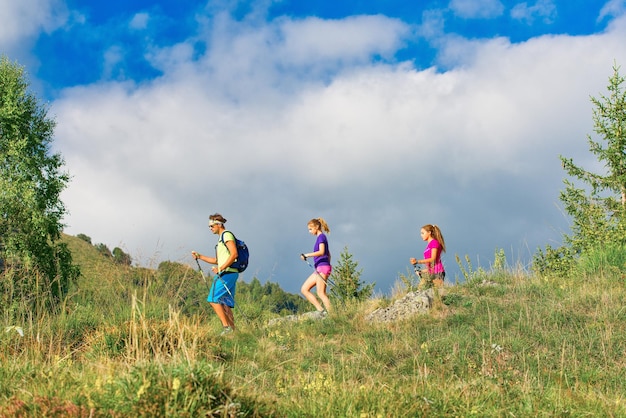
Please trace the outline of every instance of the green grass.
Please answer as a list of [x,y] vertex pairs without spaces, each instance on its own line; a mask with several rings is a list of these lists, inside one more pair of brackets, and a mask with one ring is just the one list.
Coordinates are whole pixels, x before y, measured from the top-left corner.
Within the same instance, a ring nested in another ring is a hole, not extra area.
[[[226,338],[219,338],[220,323],[201,299],[195,313],[184,313],[184,307],[173,302],[176,291],[140,280],[131,286],[133,273],[98,257],[87,243],[67,237],[84,274],[61,315],[2,325],[22,327],[23,337],[14,329],[0,333],[0,416],[40,417],[137,416],[189,417],[200,416],[353,417],[438,416],[522,417],[531,416],[626,416],[626,387],[623,376],[626,365],[626,285],[619,271],[594,268],[593,272],[566,279],[548,279],[497,269],[494,286],[481,286],[475,282],[449,287],[430,313],[388,325],[365,322],[366,313],[393,301],[382,299],[344,305],[323,321],[287,322],[270,327],[264,325],[272,315],[256,305],[245,311],[254,313],[247,321],[236,314],[240,330]],[[481,277],[489,279],[489,272],[481,272]]]

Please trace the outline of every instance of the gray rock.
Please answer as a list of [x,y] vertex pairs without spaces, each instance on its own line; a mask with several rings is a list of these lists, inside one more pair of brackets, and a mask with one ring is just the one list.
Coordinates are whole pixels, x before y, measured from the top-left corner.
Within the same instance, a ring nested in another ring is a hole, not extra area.
[[267,326],[272,326],[283,323],[288,322],[293,322],[305,320],[320,320],[326,318],[327,314],[317,311],[313,311],[311,312],[307,312],[303,314],[299,315],[289,315],[284,317],[276,318],[272,319],[268,321]]
[[379,308],[365,316],[365,320],[372,322],[391,322],[407,318],[413,315],[428,312],[432,305],[434,294],[433,288],[421,291],[410,292],[400,299],[396,301],[391,305],[385,308]]

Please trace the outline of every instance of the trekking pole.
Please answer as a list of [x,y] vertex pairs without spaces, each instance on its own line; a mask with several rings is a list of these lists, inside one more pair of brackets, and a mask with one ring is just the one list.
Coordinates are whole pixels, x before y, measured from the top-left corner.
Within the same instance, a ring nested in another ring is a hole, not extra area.
[[335,283],[329,277],[325,279],[324,278],[310,263],[308,260],[308,258],[303,255],[305,254],[301,254],[301,258],[305,261],[324,282],[328,284],[329,283],[334,287],[336,287]]
[[[231,292],[223,278],[221,277],[221,273],[218,273],[213,276],[213,279],[221,280],[225,289],[232,299],[234,304],[235,299],[233,294]],[[196,257],[196,262],[198,266],[198,268],[201,273],[208,290],[209,294],[211,293],[211,290],[209,286],[204,273],[197,258]],[[251,322],[251,320],[242,312],[240,312],[243,317],[249,322]]]
[[329,277],[326,279],[312,266],[308,260],[304,255],[305,254],[301,254],[301,258],[312,268],[317,276],[323,280],[326,285],[330,283],[332,287],[329,286],[329,292],[340,301],[344,304],[344,298],[337,290],[338,288],[334,282]]
[[194,257],[196,262],[198,266],[198,268],[202,276],[204,282],[207,287],[207,289],[210,293],[210,288],[208,283],[206,279],[206,277],[203,271],[197,258]]
[[221,271],[214,276],[214,277],[222,281],[224,287],[234,302],[234,296],[230,291],[224,280],[221,276]]
[[[233,294],[232,294],[225,281],[221,276],[223,272],[219,272],[213,277],[216,279],[221,281],[228,294],[229,294],[232,299],[234,304],[235,299]],[[244,314],[242,310],[239,310],[239,312],[248,323],[252,322],[250,318],[245,314]]]
[[423,271],[419,268],[417,263],[415,264],[413,264],[413,268],[416,275],[421,278],[422,272]]
[[[222,281],[223,285],[227,292],[233,300],[234,302],[234,297],[233,295],[226,284],[226,283],[221,276],[221,273],[218,273],[212,278],[217,279]],[[196,257],[196,262],[198,266],[198,268],[201,273],[205,283],[206,284],[209,291],[210,293],[210,288],[207,281],[204,273],[197,258]]]

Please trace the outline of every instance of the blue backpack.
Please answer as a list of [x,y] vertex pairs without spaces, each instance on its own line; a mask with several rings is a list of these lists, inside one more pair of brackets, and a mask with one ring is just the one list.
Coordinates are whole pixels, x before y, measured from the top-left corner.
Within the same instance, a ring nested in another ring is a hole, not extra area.
[[[244,241],[238,240],[234,234],[233,235],[238,255],[237,259],[234,261],[230,267],[235,268],[239,272],[245,271],[248,266],[249,260],[249,251],[247,246]],[[224,243],[223,238],[223,234],[232,231],[224,231],[220,236],[219,242]]]

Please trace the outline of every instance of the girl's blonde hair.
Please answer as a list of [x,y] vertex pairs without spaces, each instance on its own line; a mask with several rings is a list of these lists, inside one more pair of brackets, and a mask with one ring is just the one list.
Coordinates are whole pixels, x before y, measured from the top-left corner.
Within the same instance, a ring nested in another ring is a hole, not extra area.
[[317,218],[311,219],[308,223],[308,225],[315,225],[316,227],[324,232],[328,233],[331,231],[330,230],[327,223],[324,219],[320,217],[321,218]]
[[427,224],[421,228],[425,230],[431,234],[431,236],[439,242],[442,248],[442,252],[445,252],[446,250],[445,242],[442,234],[440,228],[436,225]]

